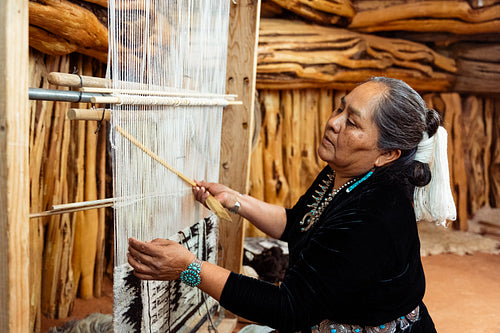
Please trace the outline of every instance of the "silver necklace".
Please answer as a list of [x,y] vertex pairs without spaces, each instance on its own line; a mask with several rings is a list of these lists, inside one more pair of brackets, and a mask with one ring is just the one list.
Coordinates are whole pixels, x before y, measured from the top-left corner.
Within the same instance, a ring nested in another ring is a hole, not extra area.
[[326,180],[325,178],[319,186],[321,190],[315,190],[316,196],[313,195],[314,203],[307,205],[310,209],[310,211],[306,213],[300,222],[300,231],[305,232],[311,228],[319,219],[323,212],[333,199],[336,194],[346,187],[357,181],[357,177],[350,180],[337,189],[329,190],[332,184],[335,180],[335,171],[332,171],[332,173],[328,174]]

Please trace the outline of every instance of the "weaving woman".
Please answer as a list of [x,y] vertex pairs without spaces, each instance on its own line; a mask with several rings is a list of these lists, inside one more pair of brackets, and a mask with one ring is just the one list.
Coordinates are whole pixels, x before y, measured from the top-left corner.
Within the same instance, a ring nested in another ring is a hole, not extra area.
[[[212,264],[201,262],[185,248],[174,242],[158,239],[151,242],[129,241],[129,262],[140,279],[167,280],[178,279],[199,288],[219,301],[222,306],[243,317],[282,332],[435,332],[434,324],[422,301],[425,289],[425,279],[420,257],[420,247],[416,221],[422,219],[445,223],[447,219],[454,219],[454,208],[446,172],[447,160],[436,156],[446,139],[446,132],[440,125],[440,116],[435,110],[427,109],[421,97],[403,81],[385,78],[374,78],[358,86],[342,99],[340,107],[329,118],[318,151],[319,157],[328,164],[293,208],[287,209],[262,202],[247,195],[243,196],[221,184],[200,182],[192,191],[202,204],[210,192],[227,208],[247,219],[268,235],[288,242],[290,257],[289,268],[279,286],[234,273]],[[429,192],[445,194],[443,198],[424,196]],[[433,166],[432,177],[428,162]]]

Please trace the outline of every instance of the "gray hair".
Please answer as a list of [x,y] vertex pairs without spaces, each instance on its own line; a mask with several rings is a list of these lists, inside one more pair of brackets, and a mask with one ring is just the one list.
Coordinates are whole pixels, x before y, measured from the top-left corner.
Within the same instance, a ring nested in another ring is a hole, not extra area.
[[397,149],[401,150],[401,156],[386,168],[399,177],[403,172],[412,185],[423,186],[429,183],[431,176],[428,164],[419,162],[414,160],[418,145],[422,139],[425,131],[430,137],[435,134],[441,122],[441,118],[438,112],[432,109],[428,109],[423,99],[416,91],[403,81],[396,79],[384,77],[374,77],[366,81],[383,84],[386,89],[380,95],[373,114],[373,120],[379,131],[378,148],[382,150],[390,150]]

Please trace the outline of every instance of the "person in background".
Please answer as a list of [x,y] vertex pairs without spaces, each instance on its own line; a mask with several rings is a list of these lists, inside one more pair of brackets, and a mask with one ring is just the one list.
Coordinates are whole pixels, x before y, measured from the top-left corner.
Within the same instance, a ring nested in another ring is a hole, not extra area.
[[428,109],[420,96],[403,81],[377,76],[359,85],[343,98],[339,107],[333,111],[326,125],[323,138],[318,148],[319,157],[327,163],[311,186],[291,209],[269,204],[239,193],[221,184],[198,181],[193,191],[197,200],[204,204],[209,192],[226,208],[248,220],[269,236],[289,242],[289,267],[280,286],[231,272],[209,262],[202,262],[180,244],[161,238],[146,243],[130,238],[128,260],[138,278],[149,280],[173,280],[178,279],[205,292],[220,302],[223,307],[240,316],[281,332],[387,332],[428,333],[435,332],[434,324],[423,302],[425,279],[421,262],[417,220],[423,219],[445,224],[454,218],[455,210],[448,179],[446,153],[446,131],[440,126],[441,118],[435,110]]

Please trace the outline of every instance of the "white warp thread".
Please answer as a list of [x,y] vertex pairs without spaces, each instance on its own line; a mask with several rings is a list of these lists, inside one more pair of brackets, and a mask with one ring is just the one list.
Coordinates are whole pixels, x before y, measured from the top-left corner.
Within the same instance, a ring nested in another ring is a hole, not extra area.
[[431,170],[432,177],[430,183],[425,186],[415,188],[414,197],[414,207],[417,221],[427,221],[436,223],[444,226],[448,226],[448,221],[454,221],[456,218],[456,208],[451,191],[447,150],[447,133],[445,129],[440,126],[435,135],[430,138],[425,134],[424,138],[418,148],[415,159],[423,163],[428,163]]
[[[123,104],[112,106],[111,125],[113,129],[118,125],[176,169],[191,179],[197,180],[218,181],[219,176],[220,139],[223,107],[228,102],[223,98],[225,91],[229,13],[229,0],[183,0],[175,1],[153,0],[110,0],[108,4],[109,24],[109,76],[114,90],[135,89],[137,96],[119,95]],[[113,196],[117,198],[148,198],[144,200],[122,200],[115,208],[116,266],[127,262],[128,237],[133,237],[143,240],[166,238],[203,217],[206,213],[202,206],[194,200],[190,186],[113,130],[111,136],[113,152]],[[180,96],[151,96],[150,91],[155,94],[180,92]],[[190,97],[183,96],[189,91]]]
[[[217,96],[223,96],[225,92],[229,15],[230,0],[108,0],[109,49],[108,78],[112,80],[112,89],[116,91],[127,89],[139,90],[136,97],[118,96],[131,104],[112,105],[111,134],[113,153],[113,197],[124,199],[114,206],[115,244],[115,267],[122,267],[127,264],[128,238],[132,237],[145,241],[157,238],[167,238],[192,225],[208,214],[201,204],[196,202],[189,185],[115,131],[118,125],[174,168],[191,179],[217,182],[219,177],[222,115],[224,100],[217,100]],[[145,332],[165,332],[163,324],[171,322],[170,311],[160,313],[161,319],[153,318],[154,310],[163,308],[164,304],[150,304],[146,302],[142,321],[148,323],[152,321],[161,323],[162,330],[148,324],[140,329]],[[150,91],[157,93],[187,92],[200,95],[186,98],[185,94],[169,97],[151,96]],[[152,105],[134,105],[134,99],[141,99]],[[148,295],[153,299],[162,299],[161,295]],[[135,322],[128,323],[133,326],[141,321],[134,317]],[[126,332],[120,329],[115,326],[115,332]],[[119,289],[116,294],[123,293],[128,291]],[[158,289],[152,287],[151,292],[156,293]]]

